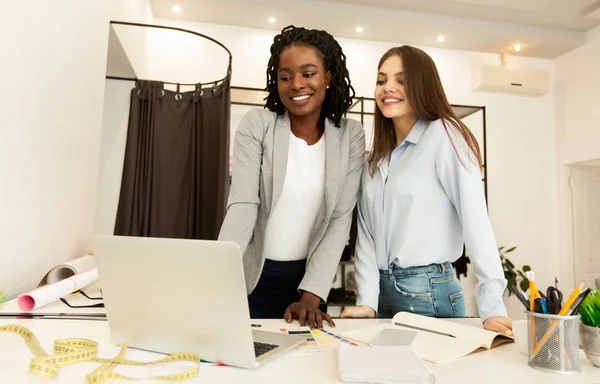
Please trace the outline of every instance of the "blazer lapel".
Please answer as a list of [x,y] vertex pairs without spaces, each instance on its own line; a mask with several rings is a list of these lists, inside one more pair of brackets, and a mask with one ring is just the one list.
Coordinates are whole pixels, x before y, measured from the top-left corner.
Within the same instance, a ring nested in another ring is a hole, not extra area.
[[283,115],[277,116],[274,131],[273,168],[273,195],[270,212],[272,212],[281,194],[286,172],[288,157],[291,128],[289,117],[286,111]]
[[328,217],[330,216],[334,209],[342,175],[341,174],[340,141],[340,129],[334,126],[329,119],[326,119],[325,130],[326,155],[325,164],[325,205],[324,210],[328,213]]

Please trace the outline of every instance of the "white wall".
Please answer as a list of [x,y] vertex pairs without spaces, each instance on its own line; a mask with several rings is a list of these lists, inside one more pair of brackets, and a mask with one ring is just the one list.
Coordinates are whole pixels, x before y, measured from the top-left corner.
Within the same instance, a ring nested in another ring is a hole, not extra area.
[[562,56],[555,60],[555,83],[556,93],[555,114],[557,188],[558,194],[558,213],[560,229],[560,263],[561,279],[570,287],[574,286],[572,223],[570,205],[570,191],[568,185],[568,165],[589,160],[600,159],[600,84],[600,26],[587,33],[586,44]]
[[[146,28],[130,26],[117,25],[113,25],[116,33],[136,73],[136,77],[144,79],[151,76],[151,71],[152,61],[148,59],[147,54],[150,38],[150,30]],[[110,20],[114,21],[135,22],[139,23],[152,24],[153,20],[153,16],[150,5],[150,0],[110,0],[112,11],[110,15]]]
[[114,14],[127,18],[128,9],[124,6],[129,2],[96,0],[90,1],[68,0],[38,1],[4,3],[0,19],[0,35],[7,37],[2,39],[0,95],[0,219],[0,290],[6,290],[9,297],[35,286],[46,272],[54,265],[89,252],[96,205],[98,165],[108,36],[108,21]]
[[[536,270],[538,279],[543,284],[550,284],[556,272],[557,259],[556,177],[554,147],[554,91],[538,98],[470,91],[470,74],[472,65],[500,64],[498,55],[425,47],[421,47],[429,53],[436,62],[450,101],[454,103],[485,106],[487,113],[489,199],[490,215],[499,245],[518,246],[517,251],[513,252],[511,259],[518,266],[529,264]],[[266,66],[269,56],[269,50],[275,31],[163,19],[154,19],[155,24],[175,26],[196,31],[217,39],[228,47],[233,55],[233,76],[231,85],[264,88]],[[222,56],[211,62],[212,51],[195,50],[187,38],[176,38],[162,38],[160,44],[148,50],[148,57],[153,63],[152,79],[184,82],[207,81],[208,75],[223,73],[226,65]],[[352,83],[359,96],[372,96],[377,63],[380,57],[393,44],[349,39],[338,39],[347,57]],[[553,73],[553,61],[513,57],[508,65],[545,69]],[[511,315],[516,318],[523,317],[522,305],[511,298],[508,304]],[[466,283],[467,291],[472,293],[473,272]],[[170,54],[164,55],[163,44],[168,44]],[[184,62],[187,70],[181,70]],[[365,127],[370,136],[370,127]]]
[[104,104],[104,113],[102,125],[98,191],[98,197],[95,221],[95,234],[113,235],[118,205],[126,143],[129,114],[130,96],[133,83],[115,80],[106,80]]

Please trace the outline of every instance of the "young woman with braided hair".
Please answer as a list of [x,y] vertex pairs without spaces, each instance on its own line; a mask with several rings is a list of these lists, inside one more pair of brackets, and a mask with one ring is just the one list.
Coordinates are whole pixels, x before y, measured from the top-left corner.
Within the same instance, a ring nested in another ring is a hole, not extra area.
[[289,322],[298,318],[300,325],[322,328],[323,320],[335,326],[324,306],[335,276],[340,258],[347,241],[362,172],[365,146],[364,131],[359,122],[341,118],[350,106],[354,93],[346,66],[346,58],[338,42],[328,32],[288,26],[274,38],[267,70],[267,87],[266,110],[251,110],[242,119],[235,136],[232,182],[225,219],[218,239],[236,242],[241,247],[251,318],[284,318]]

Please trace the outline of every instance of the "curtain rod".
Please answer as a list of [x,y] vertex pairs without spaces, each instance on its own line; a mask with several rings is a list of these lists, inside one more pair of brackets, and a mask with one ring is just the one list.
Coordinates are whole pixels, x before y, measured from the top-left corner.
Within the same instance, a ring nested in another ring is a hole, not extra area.
[[[110,20],[110,25],[120,25],[137,27],[163,29],[189,33],[203,38],[213,42],[223,48],[227,53],[229,57],[228,60],[227,75],[219,80],[203,83],[199,82],[194,84],[170,82],[163,81],[161,83],[182,86],[191,86],[217,84],[220,82],[224,82],[227,78],[231,76],[232,68],[232,56],[231,52],[224,44],[213,38],[200,33],[182,28],[158,25],[139,23],[116,21]],[[138,79],[122,77],[106,76],[107,79],[138,81]]]
[[[126,77],[112,76],[107,76],[104,78],[112,80],[129,81],[135,82],[142,79]],[[230,86],[231,89],[239,90],[254,91],[260,91],[264,92],[264,89],[248,87],[236,86]],[[198,84],[203,84],[201,83],[193,83],[195,84],[187,83],[179,83],[160,81],[165,84],[185,86],[194,86]],[[203,83],[206,84],[212,84],[216,82]]]
[[164,29],[178,31],[192,34],[209,40],[215,43],[223,48],[227,52],[229,56],[229,61],[231,65],[232,55],[229,49],[223,44],[217,40],[213,38],[197,32],[175,27],[166,26],[150,24],[139,23],[116,21],[112,21],[111,19],[110,24],[124,25],[129,26],[142,27],[151,28]]
[[[205,83],[182,83],[163,81],[158,81],[164,84],[174,85],[185,86],[190,86],[216,84],[225,80],[227,78],[223,78],[218,80]],[[107,76],[104,78],[114,80],[128,81],[132,81],[135,82],[139,80],[144,80],[142,79],[125,77],[111,76]]]

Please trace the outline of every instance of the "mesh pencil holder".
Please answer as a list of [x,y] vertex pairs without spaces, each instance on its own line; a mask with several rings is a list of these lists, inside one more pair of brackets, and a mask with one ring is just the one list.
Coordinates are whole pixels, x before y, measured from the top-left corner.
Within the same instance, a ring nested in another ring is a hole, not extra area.
[[579,315],[573,316],[562,316],[527,312],[528,326],[528,365],[539,370],[555,373],[576,373],[580,370],[579,359]]

